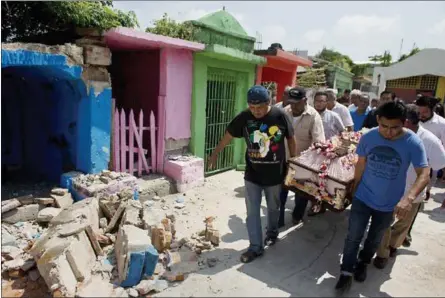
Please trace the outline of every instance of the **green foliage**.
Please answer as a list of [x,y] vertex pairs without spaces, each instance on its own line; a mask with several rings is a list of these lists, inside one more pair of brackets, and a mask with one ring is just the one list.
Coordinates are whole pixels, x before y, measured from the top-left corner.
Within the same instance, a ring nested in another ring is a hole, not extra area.
[[384,55],[377,55],[369,56],[369,58],[371,61],[379,63],[382,66],[390,66],[392,62],[392,56],[389,51],[387,51],[385,50],[383,54]]
[[57,34],[63,32],[73,32],[75,27],[92,28],[96,28],[100,30],[106,30],[115,27],[137,27],[138,23],[137,18],[134,12],[125,13],[119,10],[112,8],[112,1],[16,1],[2,1],[1,5],[2,11],[2,41],[12,42],[13,41],[26,41],[41,36],[46,35]]
[[421,51],[420,50],[418,47],[414,47],[409,53],[401,55],[401,56],[398,60],[397,62],[400,62],[404,60],[413,55],[414,55]]
[[160,20],[153,20],[153,27],[146,28],[146,32],[149,32],[155,34],[172,37],[173,38],[179,38],[185,40],[194,41],[195,31],[196,30],[192,24],[188,22],[177,22],[169,17],[165,12]]
[[317,58],[322,59],[342,68],[347,71],[351,71],[354,64],[352,60],[349,56],[341,54],[341,53],[332,49],[328,49],[324,47],[321,52],[320,52],[314,56]]
[[323,67],[319,68],[307,68],[306,72],[302,74],[297,76],[297,80],[298,86],[300,86],[306,88],[313,88],[322,87],[326,85],[326,80],[325,69],[326,68]]
[[354,73],[355,76],[362,76],[366,75],[366,72],[369,67],[371,67],[371,64],[354,64],[351,69],[351,72]]

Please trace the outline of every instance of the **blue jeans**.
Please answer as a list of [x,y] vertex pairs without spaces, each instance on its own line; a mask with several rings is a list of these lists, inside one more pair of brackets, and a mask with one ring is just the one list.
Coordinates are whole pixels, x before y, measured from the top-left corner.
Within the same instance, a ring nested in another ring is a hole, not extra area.
[[[297,221],[301,220],[303,217],[309,200],[305,198],[297,196],[297,194],[295,194],[295,204],[292,215],[293,219]],[[280,193],[280,212],[279,225],[284,227],[285,207],[289,191],[287,189],[283,188]]]
[[246,223],[247,227],[250,244],[249,251],[260,252],[263,250],[263,240],[261,220],[261,209],[262,193],[264,190],[267,206],[267,227],[266,236],[276,238],[279,232],[278,229],[279,210],[280,202],[279,198],[281,189],[281,184],[273,186],[262,186],[245,180],[246,197],[245,198],[247,213]]
[[383,212],[375,210],[371,208],[359,200],[355,198],[353,198],[349,221],[348,233],[346,238],[343,252],[343,256],[341,268],[342,274],[350,275],[354,272],[354,268],[357,262],[357,256],[361,242],[365,233],[369,221],[371,218],[371,225],[363,248],[360,252],[358,259],[366,264],[369,264],[377,250],[383,236],[386,230],[391,224],[393,217],[393,212]]

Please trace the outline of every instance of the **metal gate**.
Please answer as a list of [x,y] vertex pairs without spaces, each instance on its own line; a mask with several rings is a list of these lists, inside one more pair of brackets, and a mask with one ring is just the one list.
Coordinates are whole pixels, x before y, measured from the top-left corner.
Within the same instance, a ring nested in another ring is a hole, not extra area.
[[[206,122],[205,153],[209,157],[225,133],[227,126],[234,117],[235,113],[237,78],[237,73],[222,69],[208,68],[207,84],[206,107]],[[219,154],[217,162],[213,169],[209,171],[207,160],[205,166],[205,174],[208,175],[214,174],[231,169],[235,167],[234,160],[234,143],[232,142]]]

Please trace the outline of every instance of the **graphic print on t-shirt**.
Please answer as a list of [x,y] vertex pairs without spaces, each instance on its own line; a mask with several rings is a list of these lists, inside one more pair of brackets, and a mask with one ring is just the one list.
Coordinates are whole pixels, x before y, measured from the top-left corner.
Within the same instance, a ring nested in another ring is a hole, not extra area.
[[380,178],[388,180],[395,180],[399,174],[401,168],[402,162],[401,156],[397,151],[390,147],[386,146],[377,146],[372,149],[369,154],[367,158],[367,165],[369,168],[371,175]]
[[266,124],[255,121],[250,122],[247,126],[247,131],[249,138],[249,145],[247,149],[249,159],[255,163],[262,163],[269,153],[273,153],[272,160],[276,161],[277,157],[276,154],[280,147],[279,143],[282,138],[282,133],[278,126],[274,125],[270,127]]

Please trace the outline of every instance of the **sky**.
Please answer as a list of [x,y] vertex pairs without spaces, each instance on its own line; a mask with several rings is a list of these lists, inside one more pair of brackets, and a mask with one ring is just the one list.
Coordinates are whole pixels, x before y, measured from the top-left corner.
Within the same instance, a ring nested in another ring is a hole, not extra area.
[[368,61],[369,56],[381,54],[388,49],[395,60],[399,57],[402,44],[402,54],[408,52],[413,48],[414,44],[420,48],[445,48],[445,1],[336,1],[329,2],[319,1],[157,1],[114,1],[114,7],[126,11],[133,10],[137,16],[142,30],[151,25],[153,20],[161,18],[163,13],[167,13],[171,18],[180,21],[197,19],[205,15],[224,8],[237,19],[249,35],[254,37],[261,36],[262,40],[262,48],[266,48],[272,43],[277,42],[281,44],[285,50],[308,50],[310,55],[314,55],[324,47],[331,48],[349,56],[355,62]]

